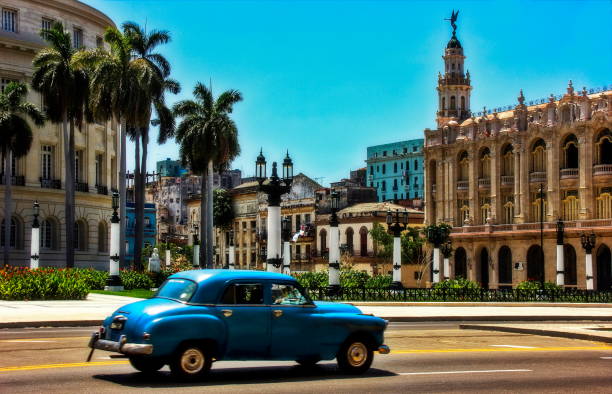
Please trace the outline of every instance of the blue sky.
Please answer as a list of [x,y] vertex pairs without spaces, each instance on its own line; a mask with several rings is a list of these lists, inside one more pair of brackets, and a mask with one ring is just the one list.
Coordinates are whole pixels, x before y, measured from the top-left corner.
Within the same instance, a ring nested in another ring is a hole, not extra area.
[[[243,170],[243,176],[253,176],[255,159],[261,146],[269,163],[282,160],[284,151],[288,149],[294,161],[295,172],[301,172],[326,184],[348,176],[350,170],[365,166],[366,146],[422,137],[424,128],[435,126],[437,72],[443,69],[441,54],[452,33],[447,19],[454,7],[460,9],[457,34],[467,56],[466,63],[472,77],[472,111],[515,103],[520,88],[528,100],[565,92],[568,80],[572,79],[576,88],[612,84],[612,1],[427,1],[312,1],[83,0],[105,13],[118,24],[130,20],[152,28],[170,30],[173,40],[161,50],[173,64],[172,76],[183,84],[181,94],[169,98],[171,102],[190,97],[196,81],[211,82],[215,93],[232,88],[242,91],[244,101],[236,105],[234,116],[239,128],[242,153],[232,166]],[[162,146],[151,144],[148,168],[153,169],[155,161],[179,156],[177,146],[172,142]]]

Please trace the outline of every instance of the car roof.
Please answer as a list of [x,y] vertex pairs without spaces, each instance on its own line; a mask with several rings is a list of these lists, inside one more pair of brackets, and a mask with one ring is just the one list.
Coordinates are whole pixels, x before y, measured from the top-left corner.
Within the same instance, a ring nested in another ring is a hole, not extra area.
[[170,276],[169,279],[180,278],[192,280],[198,284],[198,289],[192,300],[198,303],[212,303],[216,301],[219,296],[220,291],[229,280],[272,280],[295,281],[295,278],[288,275],[277,273],[261,271],[216,269],[201,269],[199,270],[194,270],[178,272]]

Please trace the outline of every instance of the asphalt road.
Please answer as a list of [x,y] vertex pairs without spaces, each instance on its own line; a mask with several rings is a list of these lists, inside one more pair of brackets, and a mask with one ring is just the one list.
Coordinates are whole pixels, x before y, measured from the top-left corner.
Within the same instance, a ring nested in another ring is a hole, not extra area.
[[109,353],[96,351],[91,363],[85,363],[88,335],[95,327],[22,329],[0,329],[0,393],[35,392],[81,393],[170,391],[193,392],[267,392],[275,393],[298,392],[523,392],[569,392],[610,393],[612,386],[612,346],[594,342],[517,334],[470,330],[459,330],[457,323],[392,323],[388,329],[386,343],[393,349],[390,355],[377,355],[371,370],[363,376],[354,377],[338,374],[334,361],[323,362],[314,369],[306,369],[289,362],[216,362],[208,377],[199,382],[185,383],[174,380],[166,367],[155,376],[146,376],[133,370],[126,360],[109,358]]

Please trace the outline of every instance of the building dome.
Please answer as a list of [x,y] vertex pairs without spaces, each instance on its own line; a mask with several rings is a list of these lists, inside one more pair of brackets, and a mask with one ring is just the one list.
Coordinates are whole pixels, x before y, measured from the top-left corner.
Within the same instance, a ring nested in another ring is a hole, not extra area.
[[446,48],[448,49],[455,48],[462,48],[461,44],[460,43],[455,34],[454,33],[452,37],[449,41]]

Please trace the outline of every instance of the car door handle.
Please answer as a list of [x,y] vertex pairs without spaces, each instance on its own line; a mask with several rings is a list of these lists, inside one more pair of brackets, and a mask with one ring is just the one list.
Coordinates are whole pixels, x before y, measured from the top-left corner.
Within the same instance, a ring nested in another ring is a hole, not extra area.
[[233,312],[232,310],[225,309],[221,311],[225,317],[229,317],[232,316]]
[[274,316],[274,317],[278,317],[282,316],[283,312],[282,310],[273,310],[273,312],[272,312]]

